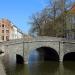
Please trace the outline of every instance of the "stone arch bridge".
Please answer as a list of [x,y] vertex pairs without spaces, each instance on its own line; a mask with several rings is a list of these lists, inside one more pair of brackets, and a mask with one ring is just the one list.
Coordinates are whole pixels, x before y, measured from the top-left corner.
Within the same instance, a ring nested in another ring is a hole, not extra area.
[[69,41],[61,38],[53,37],[48,37],[42,36],[44,37],[38,37],[30,39],[25,40],[27,39],[23,39],[11,40],[6,42],[0,43],[0,48],[3,52],[4,50],[5,56],[6,57],[8,58],[6,59],[12,60],[12,63],[14,59],[16,62],[16,55],[19,55],[23,57],[24,61],[24,63],[28,63],[29,56],[30,52],[31,52],[36,49],[41,48],[50,48],[50,50],[54,50],[57,54],[59,57],[59,61],[63,61],[64,55],[66,55],[66,54],[71,52],[75,52],[75,42],[73,41]]

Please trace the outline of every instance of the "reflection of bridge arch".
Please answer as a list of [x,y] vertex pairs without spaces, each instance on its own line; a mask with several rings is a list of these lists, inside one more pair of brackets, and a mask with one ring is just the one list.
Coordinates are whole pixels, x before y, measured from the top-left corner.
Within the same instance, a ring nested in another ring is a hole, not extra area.
[[66,61],[72,60],[70,61],[75,61],[75,52],[68,52],[70,53],[66,53],[63,58],[63,61],[67,60]]
[[[56,51],[56,50],[50,47],[46,47],[47,46],[39,47],[39,48],[37,48],[29,52],[29,58],[28,59],[30,59],[30,57],[32,57],[33,56],[33,58],[32,58],[35,61],[37,58],[39,61],[43,60],[43,61],[50,61],[51,59],[52,61],[59,61],[59,56],[58,53]],[[32,53],[32,54],[31,53]],[[30,56],[31,55],[31,56]],[[37,56],[37,57],[36,57]]]

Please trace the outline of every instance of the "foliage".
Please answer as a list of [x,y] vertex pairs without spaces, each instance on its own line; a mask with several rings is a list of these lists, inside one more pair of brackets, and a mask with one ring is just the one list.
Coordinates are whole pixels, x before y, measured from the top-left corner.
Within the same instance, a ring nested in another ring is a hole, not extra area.
[[71,5],[72,4],[68,2],[71,0],[59,0],[55,1],[57,0],[53,1],[55,0],[50,0],[49,3],[50,4],[46,7],[39,13],[32,15],[30,22],[31,27],[30,34],[35,36],[39,35],[40,36],[52,36],[61,37],[65,37],[66,33],[65,30],[66,32],[66,20],[67,12]]

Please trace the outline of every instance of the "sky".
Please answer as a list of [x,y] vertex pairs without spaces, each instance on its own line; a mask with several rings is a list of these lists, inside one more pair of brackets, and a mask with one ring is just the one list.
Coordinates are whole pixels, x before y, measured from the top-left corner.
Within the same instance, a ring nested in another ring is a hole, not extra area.
[[[49,0],[0,0],[0,19],[3,18],[5,18],[9,20],[15,25],[19,28],[25,33],[29,33],[28,32],[30,28],[30,25],[28,23],[30,20],[30,15],[31,17],[33,13],[34,15],[37,11],[38,12],[44,8],[48,3],[46,2]],[[75,0],[71,0],[73,1]]]
[[9,20],[15,25],[19,28],[25,33],[29,33],[28,32],[30,28],[30,25],[28,23],[30,19],[29,17],[33,15],[31,14],[36,14],[34,13],[38,12],[44,8],[46,3],[44,0],[0,0],[0,19],[3,18],[5,18]]

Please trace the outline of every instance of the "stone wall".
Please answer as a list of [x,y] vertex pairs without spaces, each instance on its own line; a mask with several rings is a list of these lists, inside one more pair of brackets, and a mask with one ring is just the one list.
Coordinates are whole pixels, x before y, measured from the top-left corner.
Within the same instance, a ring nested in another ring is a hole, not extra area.
[[1,43],[0,42],[0,47],[5,53],[5,54],[9,56],[9,58],[16,61],[16,54],[17,54],[21,55],[24,59],[25,62],[28,62],[29,54],[31,51],[41,47],[49,47],[54,49],[58,54],[60,58],[60,61],[64,60],[63,59],[63,57],[66,53],[74,51],[72,52],[75,52],[75,46],[74,42],[70,41],[72,42],[67,41],[67,42],[61,38],[52,37],[48,37],[42,36],[44,37],[38,37],[30,39],[32,40],[21,39],[13,40]]
[[2,56],[0,54],[0,75],[6,75],[5,68],[2,62]]

